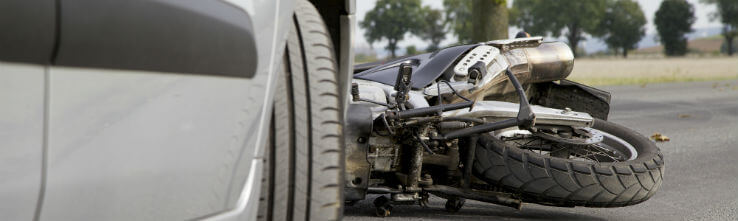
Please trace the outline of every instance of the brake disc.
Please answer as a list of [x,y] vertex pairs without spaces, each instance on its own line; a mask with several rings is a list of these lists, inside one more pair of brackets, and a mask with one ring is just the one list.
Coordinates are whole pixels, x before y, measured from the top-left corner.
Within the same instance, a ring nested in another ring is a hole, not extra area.
[[578,145],[586,145],[599,143],[603,141],[604,135],[600,132],[591,128],[574,128],[572,136],[569,138],[563,137],[558,134],[548,133],[549,132],[540,131],[533,133],[535,135],[543,139],[557,142]]

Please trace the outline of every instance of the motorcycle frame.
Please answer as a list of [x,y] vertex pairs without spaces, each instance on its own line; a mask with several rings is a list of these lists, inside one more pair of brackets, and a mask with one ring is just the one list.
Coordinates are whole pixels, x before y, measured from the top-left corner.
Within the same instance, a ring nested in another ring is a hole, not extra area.
[[[371,166],[367,159],[367,153],[370,147],[367,141],[373,129],[375,119],[380,119],[394,121],[406,121],[412,119],[424,119],[442,121],[443,118],[489,118],[504,119],[499,121],[478,123],[477,125],[444,133],[429,138],[432,140],[445,141],[457,139],[465,141],[469,144],[462,156],[465,161],[463,165],[473,165],[476,142],[480,134],[507,128],[516,127],[523,129],[532,129],[537,123],[544,124],[579,126],[592,126],[593,119],[589,114],[585,113],[541,107],[532,107],[525,90],[509,66],[505,71],[506,77],[513,86],[519,100],[516,115],[511,116],[515,111],[511,110],[513,103],[494,101],[466,101],[449,104],[443,104],[432,106],[418,107],[413,109],[389,110],[377,117],[372,114],[371,106],[381,105],[393,108],[400,104],[393,103],[387,104],[366,99],[358,98],[359,92],[358,87],[354,86],[352,92],[355,101],[364,101],[375,105],[361,104],[350,104],[348,108],[349,113],[346,119],[345,137],[346,143],[346,169],[345,200],[352,201],[364,199],[366,194],[392,194],[394,199],[415,201],[420,200],[418,193],[432,193],[437,195],[472,199],[516,208],[520,208],[521,202],[507,193],[473,190],[471,186],[472,171],[470,166],[464,166],[462,173],[461,188],[441,185],[433,185],[421,187],[417,184],[421,181],[420,173],[424,162],[423,153],[423,141],[413,146],[405,189],[396,189],[388,187],[369,187],[369,177]],[[470,73],[474,71],[483,72],[484,68],[476,65],[470,68]],[[395,97],[404,97],[408,91],[396,91]],[[401,78],[398,73],[397,90]],[[484,107],[474,109],[479,104]],[[540,113],[542,117],[538,118],[536,113]],[[468,108],[468,111],[461,110]]]

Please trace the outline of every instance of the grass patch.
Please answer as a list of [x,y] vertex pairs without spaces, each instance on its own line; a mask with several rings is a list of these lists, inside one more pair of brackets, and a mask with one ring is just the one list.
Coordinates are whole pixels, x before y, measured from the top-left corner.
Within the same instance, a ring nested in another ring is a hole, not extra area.
[[738,57],[713,57],[709,58],[695,57],[682,57],[678,58],[669,58],[647,59],[632,58],[624,59],[580,59],[575,61],[574,69],[568,79],[592,85],[640,85],[654,83],[681,82],[706,81],[719,80],[738,79]]
[[608,78],[609,77],[595,78],[570,78],[569,80],[589,85],[599,86],[608,85],[640,85],[658,83],[688,82],[710,81],[727,80],[738,79],[738,75],[734,76],[721,76],[701,77],[679,76],[670,76],[648,77]]

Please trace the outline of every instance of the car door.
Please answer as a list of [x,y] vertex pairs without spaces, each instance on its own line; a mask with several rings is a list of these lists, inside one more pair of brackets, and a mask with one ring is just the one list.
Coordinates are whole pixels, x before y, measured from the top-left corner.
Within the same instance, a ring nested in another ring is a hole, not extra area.
[[49,75],[48,145],[46,186],[40,218],[72,220],[178,220],[198,218],[221,212],[232,206],[248,173],[255,151],[267,100],[267,73],[257,73],[257,50],[250,16],[242,9],[223,1],[193,1],[163,0],[155,1],[69,0],[60,2],[59,38],[57,51]]
[[141,0],[123,1],[101,0],[8,0],[0,2],[0,28],[6,32],[0,33],[0,155],[0,177],[0,212],[4,219],[118,220],[147,220],[196,219],[224,213],[253,215],[260,177],[260,156],[270,113],[274,63],[280,59],[292,5],[287,1],[221,1]]
[[0,78],[0,167],[0,213],[6,219],[118,220],[165,219],[194,219],[220,214],[253,216],[259,189],[261,150],[270,113],[274,66],[281,56],[292,7],[289,1],[186,1],[164,0],[151,1],[69,0],[5,0],[0,5]]
[[47,66],[52,56],[55,26],[54,0],[2,0],[0,4],[0,192],[0,212],[3,220],[33,220],[42,184],[42,162],[45,143],[44,137],[45,113],[44,99],[46,91],[45,82]]

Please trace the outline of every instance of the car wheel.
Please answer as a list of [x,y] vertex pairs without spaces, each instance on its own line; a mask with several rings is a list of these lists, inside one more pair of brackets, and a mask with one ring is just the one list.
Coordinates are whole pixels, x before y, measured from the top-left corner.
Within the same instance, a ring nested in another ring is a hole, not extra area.
[[270,138],[266,145],[265,170],[258,216],[259,220],[340,220],[343,210],[343,177],[342,112],[340,106],[337,70],[332,43],[327,30],[317,10],[308,1],[298,0],[296,7],[292,26],[290,30],[274,97],[273,116],[270,131]]

